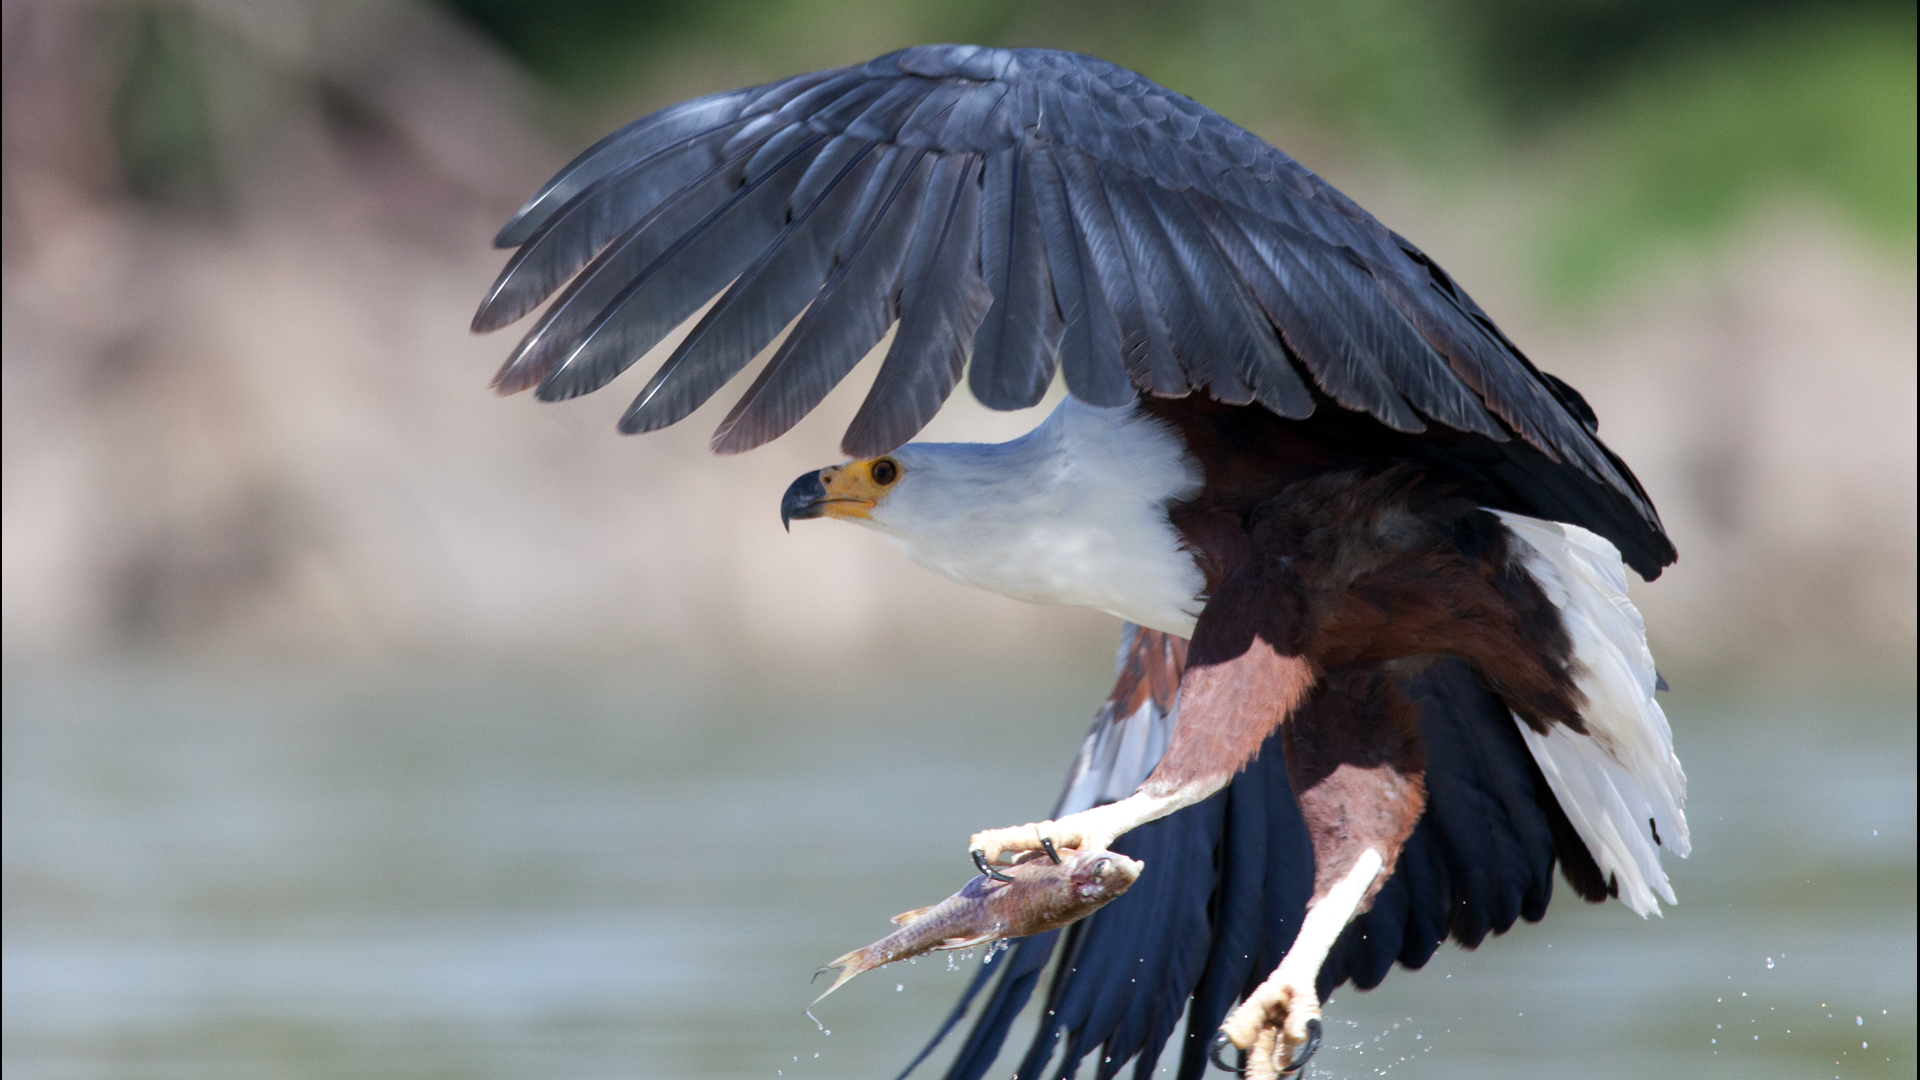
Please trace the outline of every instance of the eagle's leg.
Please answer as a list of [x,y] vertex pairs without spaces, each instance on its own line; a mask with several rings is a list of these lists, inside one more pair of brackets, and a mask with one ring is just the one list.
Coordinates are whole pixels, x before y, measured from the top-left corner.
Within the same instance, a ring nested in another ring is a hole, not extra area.
[[1385,866],[1379,852],[1370,847],[1363,851],[1345,877],[1327,894],[1311,904],[1292,947],[1272,975],[1224,1020],[1218,1037],[1247,1053],[1246,1076],[1251,1080],[1268,1080],[1296,1073],[1312,1055],[1320,1040],[1322,1021],[1316,981],[1327,954],[1348,922],[1356,915]]
[[[1169,746],[1153,773],[1128,798],[1048,821],[978,832],[970,840],[968,849],[990,863],[1008,862],[1023,852],[1044,850],[1046,845],[1083,850],[1108,847],[1122,833],[1203,800],[1223,788],[1253,755],[1295,702],[1302,700],[1315,683],[1311,666],[1303,657],[1283,655],[1261,638],[1236,642],[1238,654],[1209,664],[1205,652],[1196,652],[1180,681],[1180,705]],[[1205,640],[1196,634],[1196,651]]]
[[1152,778],[1128,798],[1053,820],[977,832],[969,840],[969,850],[978,863],[1007,863],[1025,852],[1064,848],[1086,850],[1107,848],[1122,833],[1200,801],[1222,788],[1231,774],[1210,782],[1191,783],[1167,790],[1152,790]]
[[1368,907],[1396,864],[1399,853],[1425,808],[1424,764],[1418,741],[1418,714],[1399,694],[1384,666],[1350,667],[1328,673],[1310,700],[1289,718],[1285,738],[1289,774],[1315,854],[1315,891],[1297,936],[1275,971],[1221,1024],[1220,1037],[1248,1054],[1246,1076],[1260,1080],[1293,1075],[1304,1065],[1320,1041],[1321,1007],[1316,984],[1328,955],[1345,927]]

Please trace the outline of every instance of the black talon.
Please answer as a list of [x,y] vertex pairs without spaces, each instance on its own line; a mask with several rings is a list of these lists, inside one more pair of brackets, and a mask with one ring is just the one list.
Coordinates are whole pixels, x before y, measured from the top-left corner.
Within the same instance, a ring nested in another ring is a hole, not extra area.
[[1058,865],[1063,862],[1056,850],[1053,841],[1049,838],[1043,837],[1039,840],[1044,851],[1054,864]]
[[976,849],[971,852],[972,859],[981,874],[995,880],[1011,883],[1014,879],[989,866],[983,849]]
[[1244,1077],[1246,1066],[1246,1051],[1239,1050],[1239,1065],[1230,1067],[1221,1057],[1222,1052],[1233,1045],[1224,1032],[1217,1032],[1211,1044],[1209,1056],[1212,1064],[1218,1069]]
[[1306,1024],[1308,1037],[1306,1042],[1289,1067],[1282,1075],[1289,1076],[1299,1073],[1316,1052],[1321,1043],[1323,1029],[1321,1021],[1317,1019],[1309,1019]]

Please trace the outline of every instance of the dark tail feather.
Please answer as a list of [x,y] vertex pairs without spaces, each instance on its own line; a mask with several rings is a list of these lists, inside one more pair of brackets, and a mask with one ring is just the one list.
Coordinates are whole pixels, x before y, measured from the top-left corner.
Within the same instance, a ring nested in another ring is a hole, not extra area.
[[[1280,732],[1275,734],[1224,792],[1121,837],[1113,847],[1148,864],[1140,882],[1123,897],[1066,931],[1040,1023],[1017,1074],[1038,1077],[1056,1057],[1055,1075],[1073,1076],[1085,1055],[1099,1052],[1098,1080],[1116,1076],[1132,1059],[1136,1078],[1150,1077],[1183,1008],[1188,1022],[1177,1078],[1199,1080],[1207,1074],[1210,1038],[1234,1003],[1269,975],[1291,945],[1311,894],[1314,872],[1310,843],[1289,781]],[[1553,865],[1564,860],[1572,880],[1590,876],[1591,856],[1567,849],[1564,820],[1507,709],[1463,662],[1449,658],[1400,683],[1400,691],[1420,709],[1429,805],[1374,904],[1339,938],[1320,974],[1321,995],[1348,981],[1364,990],[1378,984],[1395,963],[1418,968],[1450,936],[1469,948],[1523,920],[1542,918],[1551,895]],[[946,1080],[976,1080],[989,1068],[1055,952],[1056,938],[1048,935],[1024,941],[1010,954]],[[995,976],[999,960],[978,975],[958,1008],[914,1064],[923,1060]]]
[[1046,957],[1050,956],[1058,931],[1053,931],[1017,941],[1008,949],[1006,961],[997,966],[984,962],[969,983],[968,987],[946,1019],[920,1051],[897,1076],[895,1080],[903,1080],[928,1058],[964,1016],[981,989],[996,975],[1002,975],[1028,950],[1038,948],[1043,954],[1033,969],[1044,967]]
[[[1017,1074],[1037,1077],[1065,1040],[1066,1050],[1058,1069],[1068,1076],[1083,1056],[1102,1048],[1099,1077],[1113,1077],[1131,1061],[1156,1062],[1192,995],[1200,995],[1188,1025],[1202,1034],[1189,1036],[1180,1076],[1195,1077],[1206,1067],[1205,1042],[1249,981],[1270,971],[1296,930],[1312,885],[1311,849],[1286,777],[1284,754],[1277,735],[1223,793],[1120,837],[1113,848],[1148,864],[1138,886],[1069,930],[1047,994],[1046,1009]],[[1056,946],[1055,933],[1021,942],[994,986],[944,1080],[977,1080],[992,1065],[1017,1014],[1030,998]],[[995,971],[984,968],[947,1022],[912,1064],[916,1067],[955,1025]]]
[[1509,710],[1461,660],[1440,660],[1401,684],[1402,693],[1420,709],[1429,805],[1373,906],[1346,929],[1331,952],[1318,980],[1322,997],[1349,979],[1361,990],[1378,985],[1396,961],[1410,968],[1422,967],[1448,936],[1470,949],[1507,930],[1518,920],[1539,921],[1549,904],[1556,853],[1553,819],[1560,811],[1545,786]]
[[[1020,941],[1002,960],[994,962],[1004,966],[999,982],[985,1004],[946,1074],[946,1080],[978,1080],[992,1064],[1014,1020],[1025,1006],[1051,957],[1061,931],[1052,931]],[[994,973],[987,967],[978,976],[949,1021],[915,1060],[915,1066],[927,1056],[956,1021],[973,995]]]
[[1275,736],[1229,788],[1227,813],[1216,865],[1220,876],[1214,914],[1212,951],[1193,992],[1178,1078],[1196,1080],[1208,1071],[1211,1038],[1239,997],[1271,971],[1296,934],[1312,890],[1313,858],[1288,776],[1279,739]]

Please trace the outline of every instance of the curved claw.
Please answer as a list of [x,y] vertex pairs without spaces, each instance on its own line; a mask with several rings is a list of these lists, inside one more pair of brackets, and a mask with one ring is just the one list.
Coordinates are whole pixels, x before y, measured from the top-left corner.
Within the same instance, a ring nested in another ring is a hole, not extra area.
[[[1323,1025],[1319,1019],[1309,1019],[1306,1024],[1307,1039],[1289,1063],[1279,1074],[1283,1077],[1296,1077],[1316,1053],[1323,1039]],[[1216,1068],[1242,1077],[1246,1075],[1247,1051],[1239,1051],[1239,1065],[1229,1065],[1221,1055],[1233,1045],[1224,1032],[1217,1032],[1210,1045],[1209,1059]]]
[[1319,1019],[1310,1019],[1306,1021],[1307,1039],[1283,1074],[1283,1076],[1292,1076],[1299,1073],[1316,1052],[1322,1042],[1323,1025]]
[[972,861],[981,874],[997,881],[1010,882],[1015,879],[991,867],[987,862],[984,850],[975,848],[971,853]]
[[1042,836],[1040,839],[1040,843],[1044,852],[1052,861],[1056,865],[1062,864],[1062,860],[1058,853],[1052,840],[1048,837]]
[[1227,1064],[1220,1055],[1233,1045],[1224,1032],[1216,1032],[1211,1044],[1209,1056],[1212,1064],[1218,1069],[1244,1077],[1246,1068],[1246,1054],[1244,1050],[1239,1051],[1239,1062],[1237,1066]]

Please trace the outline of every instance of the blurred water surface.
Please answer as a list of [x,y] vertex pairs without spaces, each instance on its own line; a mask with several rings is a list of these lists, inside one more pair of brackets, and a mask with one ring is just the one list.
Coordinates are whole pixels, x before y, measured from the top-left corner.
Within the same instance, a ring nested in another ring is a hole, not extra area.
[[[279,674],[135,666],[53,669],[10,664],[4,686],[4,1069],[9,1079],[195,1077],[890,1077],[951,1003],[965,976],[939,956],[856,979],[810,1020],[808,976],[824,960],[880,935],[891,913],[937,900],[969,877],[961,846],[971,830],[1043,815],[1105,679],[1099,656],[1069,675],[984,670],[923,679],[891,675],[874,666],[738,680],[681,671],[622,676],[494,669]],[[1690,781],[1695,857],[1671,866],[1682,903],[1659,920],[1559,900],[1548,918],[1466,954],[1450,945],[1422,972],[1397,971],[1374,993],[1337,992],[1315,1076],[1911,1077],[1915,1068],[1915,737],[1913,700],[1714,701],[1680,693],[1668,705]]]

